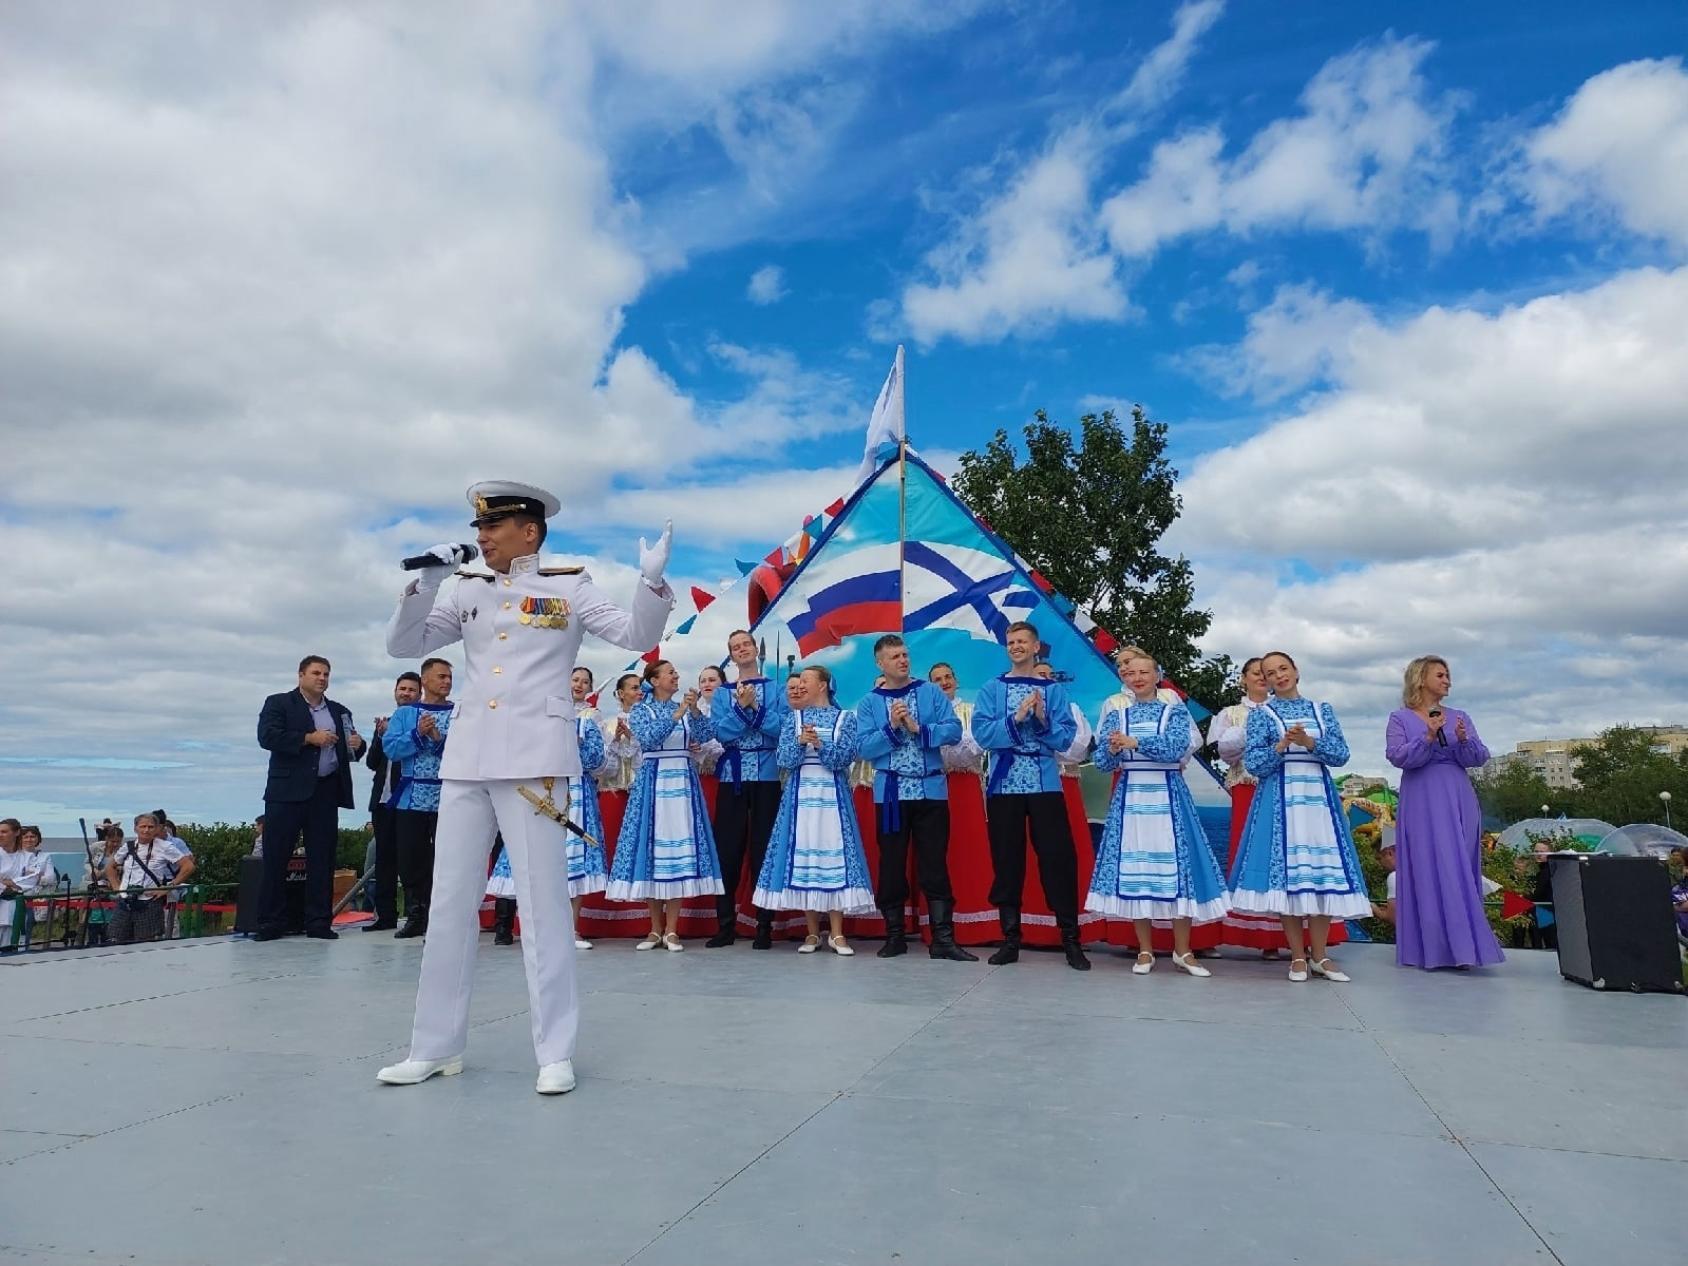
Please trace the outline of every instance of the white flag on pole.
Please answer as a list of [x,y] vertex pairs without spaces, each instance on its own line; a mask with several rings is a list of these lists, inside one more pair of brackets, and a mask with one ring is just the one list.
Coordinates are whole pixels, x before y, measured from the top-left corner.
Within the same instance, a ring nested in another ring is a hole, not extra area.
[[863,459],[856,481],[858,486],[872,475],[878,464],[876,453],[884,444],[902,442],[906,437],[904,390],[904,347],[898,345],[893,366],[879,394],[872,412],[866,436]]

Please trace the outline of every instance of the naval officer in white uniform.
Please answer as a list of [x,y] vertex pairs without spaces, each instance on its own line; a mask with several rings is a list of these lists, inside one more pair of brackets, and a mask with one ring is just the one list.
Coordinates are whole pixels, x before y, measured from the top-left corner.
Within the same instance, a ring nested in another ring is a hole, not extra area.
[[609,602],[580,567],[541,566],[539,552],[559,503],[552,495],[528,484],[482,482],[468,489],[479,548],[491,572],[459,572],[456,588],[440,596],[439,587],[453,572],[451,545],[434,548],[441,565],[425,568],[405,591],[389,626],[386,645],[393,656],[415,659],[461,639],[467,661],[440,772],[442,783],[432,903],[423,956],[409,1059],[380,1070],[379,1081],[407,1085],[462,1071],[480,907],[493,833],[501,832],[509,856],[523,923],[522,944],[541,1094],[562,1094],[576,1085],[572,1065],[578,1022],[573,925],[567,887],[565,829],[545,809],[568,806],[568,779],[581,773],[570,678],[585,631],[630,650],[645,651],[659,642],[675,599],[663,576],[670,552],[671,523],[653,548],[640,541],[640,579],[630,613]]

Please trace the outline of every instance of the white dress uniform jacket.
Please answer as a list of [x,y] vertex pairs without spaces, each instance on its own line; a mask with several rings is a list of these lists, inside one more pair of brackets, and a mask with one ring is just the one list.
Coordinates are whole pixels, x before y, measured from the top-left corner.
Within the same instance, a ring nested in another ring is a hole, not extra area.
[[444,780],[495,780],[579,777],[580,764],[570,679],[585,632],[630,650],[645,651],[659,642],[675,599],[668,584],[659,591],[640,579],[630,613],[610,602],[580,566],[541,565],[538,554],[514,560],[507,575],[460,571],[455,589],[437,593],[407,589],[388,626],[387,648],[394,657],[415,658],[462,640],[466,660],[440,774]]

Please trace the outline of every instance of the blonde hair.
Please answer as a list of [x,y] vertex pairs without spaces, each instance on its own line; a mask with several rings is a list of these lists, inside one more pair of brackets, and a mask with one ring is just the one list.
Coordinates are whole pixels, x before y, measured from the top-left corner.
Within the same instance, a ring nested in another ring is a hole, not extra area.
[[1159,666],[1155,656],[1142,647],[1132,644],[1120,648],[1115,652],[1114,661],[1117,668],[1122,666],[1131,659],[1144,659],[1149,661],[1154,668],[1158,679],[1159,673]]
[[1405,669],[1403,682],[1402,701],[1404,707],[1415,708],[1424,689],[1424,680],[1430,667],[1435,664],[1451,672],[1446,660],[1437,655],[1425,655],[1412,660]]

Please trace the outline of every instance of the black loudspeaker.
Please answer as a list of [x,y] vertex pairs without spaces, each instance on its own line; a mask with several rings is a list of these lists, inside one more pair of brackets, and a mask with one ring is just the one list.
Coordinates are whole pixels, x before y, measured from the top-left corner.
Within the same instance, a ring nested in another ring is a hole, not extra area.
[[1551,856],[1549,860],[1561,975],[1598,990],[1628,989],[1634,991],[1683,992],[1682,968],[1677,946],[1668,870],[1663,862],[1654,858],[1587,854]]
[[247,856],[240,859],[238,880],[236,918],[234,928],[235,933],[255,933],[258,928],[262,887],[263,867],[262,858]]

